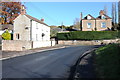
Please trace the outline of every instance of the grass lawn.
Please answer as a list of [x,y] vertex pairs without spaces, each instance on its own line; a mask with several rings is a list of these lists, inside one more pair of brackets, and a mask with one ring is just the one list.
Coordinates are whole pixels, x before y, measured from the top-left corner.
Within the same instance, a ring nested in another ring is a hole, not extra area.
[[97,75],[98,78],[120,78],[120,44],[111,44],[107,45],[103,47],[102,47],[95,51],[96,55],[95,59],[95,63]]

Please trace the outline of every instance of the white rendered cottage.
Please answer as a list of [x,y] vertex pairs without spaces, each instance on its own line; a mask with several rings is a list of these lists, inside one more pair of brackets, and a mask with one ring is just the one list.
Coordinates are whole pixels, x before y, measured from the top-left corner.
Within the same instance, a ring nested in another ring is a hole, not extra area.
[[33,48],[42,47],[51,46],[50,37],[50,27],[46,24],[42,21],[44,20],[39,20],[29,15],[27,15],[25,10],[24,7],[21,11],[21,13],[14,21],[14,28],[13,33],[14,31],[13,35],[14,33],[13,39],[15,40],[28,41],[32,41],[33,43]]

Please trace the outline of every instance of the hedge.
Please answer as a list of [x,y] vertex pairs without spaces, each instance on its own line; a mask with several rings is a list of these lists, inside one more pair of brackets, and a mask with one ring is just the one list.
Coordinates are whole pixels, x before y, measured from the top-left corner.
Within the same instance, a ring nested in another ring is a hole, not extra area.
[[113,39],[120,38],[120,31],[74,31],[72,32],[58,33],[57,36],[58,40],[98,40],[109,39]]

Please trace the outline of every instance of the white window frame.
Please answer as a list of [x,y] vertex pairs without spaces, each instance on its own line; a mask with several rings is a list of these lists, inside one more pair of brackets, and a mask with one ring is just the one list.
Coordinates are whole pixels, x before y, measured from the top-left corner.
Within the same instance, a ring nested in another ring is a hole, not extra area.
[[91,16],[87,16],[87,19],[91,19]]
[[38,29],[38,23],[36,23],[36,29]]
[[36,41],[38,41],[38,34],[36,34]]
[[20,38],[20,34],[18,33],[16,33],[16,39],[19,40]]
[[105,16],[104,15],[100,16],[103,18],[101,19],[105,19]]
[[[102,21],[101,26],[103,28],[106,28],[106,24],[105,22],[103,22]],[[104,25],[103,23],[104,23],[105,23]],[[104,26],[105,26],[105,27],[104,27]]]
[[[87,23],[87,28],[91,28],[92,26],[91,27],[92,23]],[[90,24],[90,25],[89,26],[89,24]]]

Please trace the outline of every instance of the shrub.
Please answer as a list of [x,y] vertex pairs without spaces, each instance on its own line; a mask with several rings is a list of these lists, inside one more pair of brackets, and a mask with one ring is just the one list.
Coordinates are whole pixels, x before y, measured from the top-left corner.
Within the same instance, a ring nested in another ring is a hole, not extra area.
[[11,40],[11,35],[8,31],[7,29],[2,35],[2,38],[5,40]]
[[74,32],[60,33],[57,34],[57,36],[58,40],[97,40],[110,39],[120,38],[120,32],[114,31],[74,31]]

